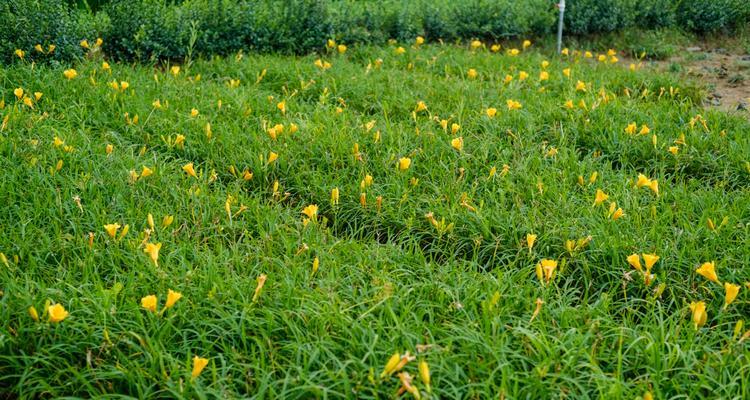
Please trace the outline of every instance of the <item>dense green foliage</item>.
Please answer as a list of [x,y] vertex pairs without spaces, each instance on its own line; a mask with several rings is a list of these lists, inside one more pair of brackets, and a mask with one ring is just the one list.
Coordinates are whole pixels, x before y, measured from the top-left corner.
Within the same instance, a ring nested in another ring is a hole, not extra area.
[[[638,398],[649,391],[656,398],[745,398],[750,387],[749,332],[738,323],[749,313],[748,288],[725,309],[724,287],[694,272],[699,264],[714,260],[720,281],[741,284],[750,280],[750,122],[694,106],[695,89],[677,79],[573,54],[563,58],[529,48],[517,55],[440,44],[416,47],[404,43],[386,47],[351,46],[344,54],[324,53],[329,70],[314,66],[317,56],[248,55],[196,60],[179,71],[112,62],[109,70],[96,58],[62,66],[18,64],[0,70],[0,172],[0,393],[12,398],[128,396],[135,398],[392,398],[402,384],[396,376],[380,375],[392,353],[417,356],[404,366],[423,398]],[[658,254],[650,286],[626,259],[632,254]],[[141,307],[143,297],[156,294],[161,311],[169,288],[185,296],[162,314]],[[557,261],[556,275],[539,280],[534,268],[543,259]],[[705,301],[707,316],[703,327],[691,320],[690,302]],[[62,305],[70,314],[59,323],[48,321],[45,304]],[[208,358],[208,367],[192,380],[191,361],[195,355]],[[421,360],[430,365],[432,396],[416,368]],[[162,243],[157,266],[144,251],[145,243]],[[659,184],[658,190],[635,186],[640,173]],[[311,203],[319,206],[316,221],[305,223],[303,212]],[[119,234],[111,238],[103,226],[120,223]],[[611,201],[625,213],[617,220],[608,210]],[[603,204],[594,205],[597,189],[610,196]],[[79,75],[67,80],[62,71],[73,66]],[[402,157],[412,159],[408,169],[397,168]],[[339,202],[330,200],[333,188],[341,190]],[[519,101],[520,109],[509,110],[507,100]],[[268,278],[256,296],[260,274]],[[503,42],[504,48],[521,48],[520,43]],[[195,177],[184,171],[193,162]]]
[[[0,34],[0,60],[13,60],[13,50],[19,49],[30,52],[37,43],[55,42],[59,47],[53,59],[70,59],[82,53],[75,46],[78,41],[99,36],[105,39],[105,50],[114,57],[126,59],[177,59],[197,55],[227,54],[241,49],[302,54],[322,49],[327,39],[333,38],[348,44],[383,44],[389,39],[407,41],[421,35],[432,41],[443,40],[447,41],[477,39],[488,40],[549,35],[555,28],[557,13],[553,0],[468,0],[460,1],[438,0],[287,0],[130,0],[92,1],[89,8],[82,2],[71,2],[81,5],[74,11],[58,0],[9,0],[0,4],[0,20],[4,28]],[[727,32],[750,25],[750,2],[743,0],[569,0],[565,20],[567,34],[579,35],[617,31],[628,28],[649,29],[670,27],[698,33]],[[46,55],[36,54],[36,59],[50,59]]]

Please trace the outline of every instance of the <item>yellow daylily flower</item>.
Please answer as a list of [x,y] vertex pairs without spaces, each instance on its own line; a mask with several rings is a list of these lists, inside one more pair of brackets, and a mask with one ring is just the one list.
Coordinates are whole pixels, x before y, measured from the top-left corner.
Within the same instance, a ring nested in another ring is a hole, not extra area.
[[115,238],[117,234],[117,232],[121,226],[118,222],[113,224],[107,224],[103,226],[105,230],[111,238]]
[[458,137],[451,140],[451,146],[456,150],[460,152],[462,150],[464,142],[462,137]]
[[158,264],[159,252],[163,244],[159,243],[146,243],[144,248],[144,252],[148,254],[154,265],[158,267]]
[[200,357],[196,355],[193,359],[193,366],[191,374],[192,379],[194,379],[198,377],[206,366],[208,365],[208,359]]
[[51,322],[55,323],[59,323],[65,319],[69,316],[69,312],[65,310],[64,306],[60,303],[49,306],[47,309],[47,313]]
[[409,169],[411,164],[411,159],[407,157],[403,157],[399,159],[398,165],[398,169],[401,171],[405,171]]
[[706,323],[707,317],[706,308],[706,304],[702,301],[697,302],[691,302],[689,307],[692,312],[692,320],[694,324],[695,329],[702,327]]
[[642,266],[640,260],[640,256],[637,254],[633,254],[627,257],[627,262],[637,270],[642,272]]
[[701,275],[710,281],[720,283],[717,275],[715,271],[715,262],[705,262],[698,268],[697,268],[695,272]]
[[165,304],[165,309],[168,309],[172,307],[179,300],[184,296],[179,292],[174,291],[170,289],[168,289],[167,300]]
[[610,197],[601,190],[602,189],[597,189],[595,196],[594,206],[597,206],[601,204],[609,198]]
[[738,285],[727,282],[724,283],[725,293],[725,302],[724,309],[726,309],[736,298],[738,294],[741,287]]
[[194,169],[194,165],[192,162],[187,164],[182,167],[183,171],[184,171],[190,176],[197,178],[197,175]]
[[69,80],[75,79],[74,78],[78,75],[76,70],[74,69],[66,69],[63,73],[64,76]]
[[143,297],[141,300],[141,304],[142,308],[155,313],[157,308],[158,300],[156,296],[154,295],[150,295]]

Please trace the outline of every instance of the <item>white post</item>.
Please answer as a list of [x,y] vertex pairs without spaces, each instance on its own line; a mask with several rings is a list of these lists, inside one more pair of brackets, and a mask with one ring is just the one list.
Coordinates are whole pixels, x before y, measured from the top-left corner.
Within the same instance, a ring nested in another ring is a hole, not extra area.
[[562,49],[562,40],[563,24],[565,8],[565,0],[560,0],[560,3],[558,4],[559,12],[559,19],[557,37],[557,53],[560,54]]

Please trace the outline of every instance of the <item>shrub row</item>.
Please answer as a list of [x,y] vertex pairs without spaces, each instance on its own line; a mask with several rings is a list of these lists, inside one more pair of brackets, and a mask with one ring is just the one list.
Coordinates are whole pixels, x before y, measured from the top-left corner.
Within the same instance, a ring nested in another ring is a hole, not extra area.
[[[13,59],[15,49],[25,50],[27,57],[42,60],[60,60],[81,56],[80,39],[100,36],[105,39],[104,51],[117,59],[179,59],[191,55],[225,54],[242,49],[270,52],[306,53],[323,47],[327,38],[335,38],[346,43],[381,43],[389,39],[410,40],[420,34],[430,40],[497,39],[551,34],[555,28],[557,13],[554,0],[469,0],[461,1],[439,0],[269,0],[130,0],[94,1],[96,13],[89,7],[70,7],[77,1],[41,0],[4,0],[0,7],[0,60],[7,62]],[[750,23],[750,3],[746,0],[569,0],[564,24],[568,33],[578,35],[616,31],[628,27],[649,28],[676,27],[699,33],[730,31]],[[36,44],[56,44],[55,52],[33,50]]]

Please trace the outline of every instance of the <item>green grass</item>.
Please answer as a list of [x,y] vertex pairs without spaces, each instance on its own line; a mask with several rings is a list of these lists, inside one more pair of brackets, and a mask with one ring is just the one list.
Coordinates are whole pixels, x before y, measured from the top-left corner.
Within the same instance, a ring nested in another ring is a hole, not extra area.
[[[317,57],[251,56],[197,60],[174,77],[164,67],[113,64],[110,74],[95,60],[59,67],[20,65],[0,69],[0,90],[6,104],[0,113],[8,121],[0,134],[0,250],[9,262],[0,264],[0,393],[9,398],[124,395],[140,398],[341,398],[392,398],[402,384],[396,376],[380,378],[392,353],[417,355],[405,368],[425,398],[636,398],[650,392],[656,398],[742,398],[750,393],[750,366],[744,328],[734,329],[750,310],[746,287],[724,311],[724,288],[693,272],[702,262],[715,261],[719,280],[741,284],[750,280],[750,123],[740,118],[695,107],[701,88],[673,77],[577,57],[558,57],[531,49],[516,57],[447,45],[407,47],[407,54],[395,55],[393,47],[353,47],[344,55],[323,55],[333,68],[323,71],[313,65]],[[654,253],[661,257],[654,267],[655,281],[647,286],[625,259],[633,253]],[[141,298],[155,293],[162,308],[169,288],[185,296],[160,316],[141,308]],[[148,241],[162,244],[157,268],[143,251],[149,213],[157,223]],[[545,286],[536,277],[535,266],[542,258],[558,260],[557,275]],[[704,327],[694,329],[688,306],[691,301],[706,301],[708,317]],[[46,302],[61,303],[71,314],[59,324],[47,321]],[[14,98],[16,87],[44,95],[31,109]],[[129,224],[130,231],[121,241],[108,238],[104,224]],[[659,195],[634,185],[639,173],[659,181]],[[430,365],[432,394],[428,394],[416,367],[421,360]],[[200,377],[191,380],[191,360],[196,355],[210,359]],[[304,225],[302,210],[311,203],[320,206],[318,221]],[[624,132],[630,122],[651,127],[647,136]],[[153,169],[154,175],[130,182],[129,170]],[[279,122],[287,127],[274,141],[264,130]],[[589,244],[570,252],[564,243],[589,236]],[[461,126],[456,136],[441,129],[440,118]],[[592,207],[597,188],[611,196],[603,205]],[[625,214],[615,221],[607,215],[610,200]],[[123,93],[107,86],[113,79],[130,83]],[[539,83],[542,60],[548,60],[549,81]],[[252,301],[261,273],[268,278],[256,301]],[[181,168],[193,161],[199,177],[191,178]],[[408,171],[396,169],[400,157],[412,158]],[[66,81],[62,70],[75,67],[79,77]],[[585,102],[586,108],[565,109],[564,101]],[[445,224],[438,230],[424,215],[431,213]],[[450,147],[455,136],[464,138],[462,152]],[[507,99],[519,100],[523,109],[508,111]],[[168,144],[179,134],[185,135],[184,148]],[[340,204],[331,204],[332,188],[340,188]],[[526,234],[539,235],[531,251],[526,245]],[[428,110],[412,114],[418,101],[425,101]],[[359,184],[369,173],[374,182],[363,190]],[[495,119],[484,114],[488,106],[499,109]],[[52,145],[56,135],[73,149]],[[38,322],[28,314],[31,305],[41,314]],[[586,82],[587,92],[575,91],[576,81]],[[266,163],[270,150],[279,154],[277,162]],[[175,216],[170,227],[160,225],[166,215]],[[466,77],[469,67],[478,71],[476,80]],[[252,180],[241,179],[245,168],[254,174]],[[520,70],[529,72],[528,80],[519,83]],[[537,297],[545,302],[534,318]],[[319,270],[313,275],[313,258],[319,257]],[[231,195],[231,219],[224,208]],[[139,120],[127,125],[124,113]],[[691,125],[698,113],[706,122]],[[276,106],[286,100],[285,116]],[[673,144],[684,133],[685,145]]]

